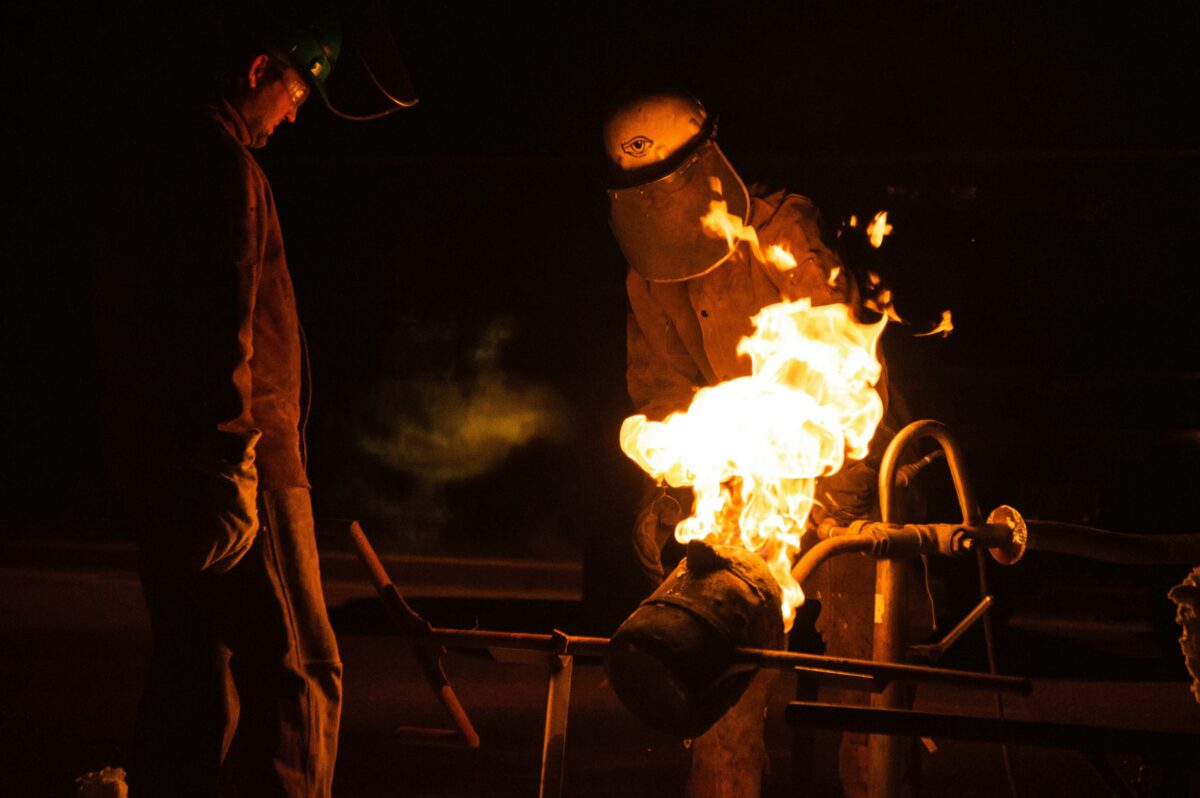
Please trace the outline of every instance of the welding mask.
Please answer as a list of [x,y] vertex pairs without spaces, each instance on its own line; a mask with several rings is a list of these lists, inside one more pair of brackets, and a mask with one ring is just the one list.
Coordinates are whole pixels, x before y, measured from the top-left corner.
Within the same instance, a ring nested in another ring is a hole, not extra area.
[[727,213],[748,222],[749,200],[747,189],[715,141],[716,123],[699,102],[687,95],[669,94],[646,97],[628,104],[610,116],[604,129],[605,149],[609,164],[610,225],[629,264],[640,275],[653,282],[676,282],[703,275],[727,260],[735,249],[724,237],[705,230],[701,220],[709,213],[712,201],[725,201]]
[[613,633],[604,664],[615,694],[635,716],[654,728],[682,739],[695,738],[716,723],[741,697],[758,671],[756,665],[736,662],[735,648],[780,649],[784,642],[781,589],[760,557],[736,546],[712,546],[692,540],[684,560],[647,600]]
[[[340,117],[352,120],[375,119],[416,104],[418,100],[395,41],[386,15],[376,0],[353,0],[344,4],[340,16],[332,14],[287,24],[273,37],[272,53],[296,69],[331,112]],[[331,79],[343,51],[343,30],[346,43],[356,58],[342,64],[336,79]]]

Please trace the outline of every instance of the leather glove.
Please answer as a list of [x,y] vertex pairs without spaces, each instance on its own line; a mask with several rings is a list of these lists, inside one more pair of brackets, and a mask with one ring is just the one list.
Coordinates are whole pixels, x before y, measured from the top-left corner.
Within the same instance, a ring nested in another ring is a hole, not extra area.
[[675,527],[684,516],[680,501],[666,488],[661,488],[642,508],[635,523],[633,535],[633,548],[639,564],[647,575],[657,583],[665,579],[665,571],[662,562],[663,548],[673,536]]
[[839,525],[844,526],[855,520],[878,517],[877,496],[878,473],[875,468],[863,461],[855,461],[846,464],[836,473],[818,480],[816,486],[816,502],[810,517],[810,523],[813,527],[830,518]]

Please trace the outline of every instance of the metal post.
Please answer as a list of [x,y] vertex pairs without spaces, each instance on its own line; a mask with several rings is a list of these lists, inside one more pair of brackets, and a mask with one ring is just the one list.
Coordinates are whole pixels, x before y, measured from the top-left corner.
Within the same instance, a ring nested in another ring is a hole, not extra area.
[[573,665],[573,656],[553,653],[550,657],[550,671],[545,720],[539,798],[558,798],[562,792],[567,725]]
[[[931,420],[921,420],[908,425],[893,438],[884,454],[879,473],[879,497],[882,523],[894,523],[898,462],[900,456],[909,444],[922,437],[935,439],[944,451],[954,484],[964,524],[976,525],[980,524],[980,514],[970,485],[966,478],[962,455],[943,424]],[[901,662],[905,651],[903,603],[906,593],[904,562],[881,560],[876,565],[875,616],[872,659],[878,662]],[[894,798],[898,796],[902,738],[877,734],[869,736],[868,747],[869,769],[867,794],[873,798]],[[904,698],[901,686],[893,684],[879,694],[872,696],[872,708],[901,709]]]
[[[902,662],[904,649],[903,625],[904,613],[902,604],[905,594],[906,574],[903,561],[879,560],[876,564],[876,576],[873,645],[873,659],[878,662]],[[874,734],[868,738],[868,754],[869,758],[868,795],[872,798],[895,798],[898,794],[902,737]],[[895,710],[903,706],[903,685],[893,682],[879,693],[871,695],[871,707]]]

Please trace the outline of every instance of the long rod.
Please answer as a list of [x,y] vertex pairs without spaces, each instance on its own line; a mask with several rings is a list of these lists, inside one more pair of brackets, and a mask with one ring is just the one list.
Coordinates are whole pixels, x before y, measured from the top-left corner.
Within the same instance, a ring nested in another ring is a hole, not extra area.
[[[887,663],[768,649],[738,648],[733,650],[733,661],[780,669],[788,669],[798,666],[814,667],[835,671],[868,675],[881,680],[936,684],[1028,695],[1032,684],[1026,678],[895,663]],[[466,649],[521,649],[551,652],[560,651],[581,658],[602,658],[607,650],[609,638],[433,628],[430,639],[449,648]]]

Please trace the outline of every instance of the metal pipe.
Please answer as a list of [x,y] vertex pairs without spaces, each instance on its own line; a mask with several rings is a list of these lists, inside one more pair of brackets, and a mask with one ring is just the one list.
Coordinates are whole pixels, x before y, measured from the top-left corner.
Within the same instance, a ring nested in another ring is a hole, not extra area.
[[[894,681],[945,685],[1028,695],[1031,689],[1031,681],[1026,678],[895,663],[888,663],[769,649],[734,648],[732,661],[779,669],[787,669],[802,666],[871,676],[881,681]],[[504,648],[567,653],[575,657],[602,658],[609,642],[608,638],[433,628],[430,637],[438,643],[456,649]]]
[[949,648],[975,623],[981,618],[994,603],[993,596],[987,595],[979,604],[940,640],[936,644],[918,645],[909,646],[909,651],[931,662],[935,662],[941,659]]
[[1179,564],[1194,565],[1200,562],[1200,534],[1133,534],[1119,533],[1080,525],[1050,521],[1026,520],[1026,525],[1029,530],[1028,549],[1072,555],[1108,562],[1137,565]]
[[965,461],[957,444],[943,423],[927,419],[911,423],[899,432],[889,444],[882,459],[879,476],[879,496],[882,520],[886,523],[892,522],[895,510],[893,504],[899,458],[910,444],[923,437],[933,438],[944,450],[962,515],[963,524],[977,526],[983,522],[971,485],[966,477]]
[[783,669],[799,666],[813,667],[850,673],[867,675],[882,681],[942,685],[1024,695],[1030,695],[1033,683],[1027,678],[989,674],[924,666],[836,657],[775,650],[741,648],[735,650],[734,660],[772,668]]
[[802,584],[820,564],[837,555],[854,552],[869,552],[873,549],[875,544],[872,538],[865,536],[860,537],[856,536],[844,535],[823,540],[815,545],[801,557],[792,571],[792,575],[798,583]]
[[433,628],[431,635],[436,641],[451,648],[470,649],[505,648],[541,651],[590,658],[603,658],[610,638],[489,631],[439,628]]
[[[933,438],[944,451],[958,499],[964,526],[980,526],[982,519],[971,487],[966,477],[964,460],[956,443],[942,423],[929,419],[913,422],[900,431],[889,444],[882,459],[879,476],[879,494],[881,521],[885,524],[894,523],[894,506],[900,457],[910,444],[923,437]],[[900,662],[905,652],[903,605],[906,589],[907,572],[901,564],[882,558],[876,563],[875,612],[872,658],[880,662]],[[872,734],[868,742],[869,769],[868,794],[874,798],[896,798],[899,792],[900,738],[888,735]],[[904,704],[899,685],[894,685],[871,697],[871,706],[880,709],[898,709]]]

